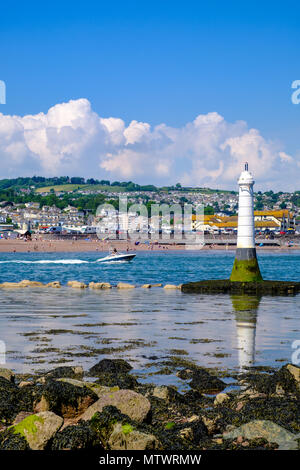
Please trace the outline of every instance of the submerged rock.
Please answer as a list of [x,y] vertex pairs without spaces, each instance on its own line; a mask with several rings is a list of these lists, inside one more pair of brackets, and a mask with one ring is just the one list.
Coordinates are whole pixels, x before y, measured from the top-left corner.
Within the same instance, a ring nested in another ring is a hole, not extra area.
[[114,406],[123,414],[129,416],[133,420],[140,422],[146,421],[149,418],[151,406],[149,400],[142,395],[131,390],[120,390],[116,391],[113,391],[100,397],[100,399],[90,406],[80,418],[85,421],[90,420],[96,412],[101,412],[107,406]]
[[50,411],[46,411],[35,414],[29,416],[9,429],[14,434],[18,434],[24,438],[27,442],[31,450],[43,450],[47,443],[63,424],[63,419]]
[[93,391],[86,387],[80,387],[67,383],[49,379],[44,386],[40,387],[39,398],[35,401],[34,408],[35,412],[47,411],[51,411],[67,419],[75,418],[83,413],[91,405],[98,400],[98,396]]
[[265,438],[268,442],[272,443],[273,442],[279,444],[279,450],[297,450],[298,446],[297,439],[299,439],[300,435],[296,435],[291,433],[282,427],[268,420],[255,420],[245,424],[230,432],[224,433],[223,436],[226,439],[232,439],[239,438],[239,436],[245,437],[246,439]]

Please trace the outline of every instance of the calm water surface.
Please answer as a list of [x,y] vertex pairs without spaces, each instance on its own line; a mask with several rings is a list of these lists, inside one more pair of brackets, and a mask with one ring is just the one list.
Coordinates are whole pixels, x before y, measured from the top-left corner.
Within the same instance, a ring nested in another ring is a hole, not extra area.
[[[300,297],[264,297],[260,299],[233,297],[226,295],[200,295],[184,294],[180,291],[166,291],[160,288],[124,290],[80,291],[64,287],[60,289],[0,290],[0,340],[6,344],[6,366],[20,372],[27,372],[63,365],[76,364],[88,368],[103,357],[122,357],[132,363],[135,371],[143,375],[144,379],[159,383],[176,383],[177,378],[173,375],[149,375],[161,370],[163,363],[171,358],[185,359],[207,367],[238,370],[251,364],[280,367],[283,362],[291,361],[293,341],[300,340]],[[115,284],[120,281],[134,282],[137,286],[146,283],[178,283],[209,278],[224,278],[229,277],[235,252],[186,252],[139,252],[132,263],[101,264],[96,261],[102,255],[98,253],[38,254],[0,254],[0,282],[27,279],[45,281],[59,280],[63,284],[72,279],[88,282],[95,281],[107,281]],[[259,262],[265,279],[300,280],[300,252],[259,254]]]

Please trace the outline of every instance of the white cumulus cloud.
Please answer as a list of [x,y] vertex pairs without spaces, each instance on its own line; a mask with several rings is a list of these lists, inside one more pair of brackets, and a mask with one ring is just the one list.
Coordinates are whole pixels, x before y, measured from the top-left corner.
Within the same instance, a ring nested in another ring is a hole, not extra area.
[[78,99],[52,106],[47,112],[22,117],[0,114],[0,159],[3,177],[38,174],[47,176],[62,175],[81,175],[86,177],[133,180],[140,183],[171,184],[179,182],[186,185],[234,188],[243,162],[247,161],[261,188],[286,189],[297,189],[299,170],[299,158],[287,154],[281,146],[265,139],[258,130],[249,128],[245,121],[228,122],[217,112],[199,115],[192,121],[179,128],[171,127],[163,123],[153,127],[148,123],[133,120],[127,126],[121,118],[111,117],[102,117],[92,110],[90,102],[86,99]]

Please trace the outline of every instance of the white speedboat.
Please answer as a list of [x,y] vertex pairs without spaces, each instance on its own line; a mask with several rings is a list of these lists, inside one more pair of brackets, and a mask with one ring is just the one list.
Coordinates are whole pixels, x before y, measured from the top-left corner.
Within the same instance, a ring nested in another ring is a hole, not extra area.
[[99,259],[96,261],[101,262],[114,262],[127,261],[131,261],[137,255],[132,253],[125,253],[127,254],[115,252],[111,253],[107,256]]

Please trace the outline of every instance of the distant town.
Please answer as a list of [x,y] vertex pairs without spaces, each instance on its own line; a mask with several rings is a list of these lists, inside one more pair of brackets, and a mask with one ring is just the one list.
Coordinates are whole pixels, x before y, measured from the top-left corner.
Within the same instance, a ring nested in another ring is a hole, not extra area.
[[[119,198],[120,194],[127,197],[129,210],[126,222],[122,220],[120,230],[130,227],[130,219],[138,215],[129,209],[132,204],[141,203],[147,207],[150,216],[151,205],[156,204],[191,204],[195,206],[203,204],[205,217],[191,216],[190,230],[216,234],[233,234],[237,231],[238,192],[203,188],[184,187],[178,183],[173,186],[159,187],[152,185],[141,185],[131,182],[125,182],[90,179],[79,177],[67,177],[47,178],[35,176],[31,178],[0,179],[0,231],[2,238],[13,232],[20,235],[27,233],[95,234],[99,217],[108,217],[113,214],[106,213],[96,214],[97,206],[108,202],[118,212]],[[255,227],[257,231],[275,235],[283,235],[289,232],[293,234],[300,233],[300,190],[293,193],[268,191],[254,193]],[[140,220],[140,231],[151,230],[146,217],[145,220]],[[171,229],[162,222],[161,230],[166,231]]]

